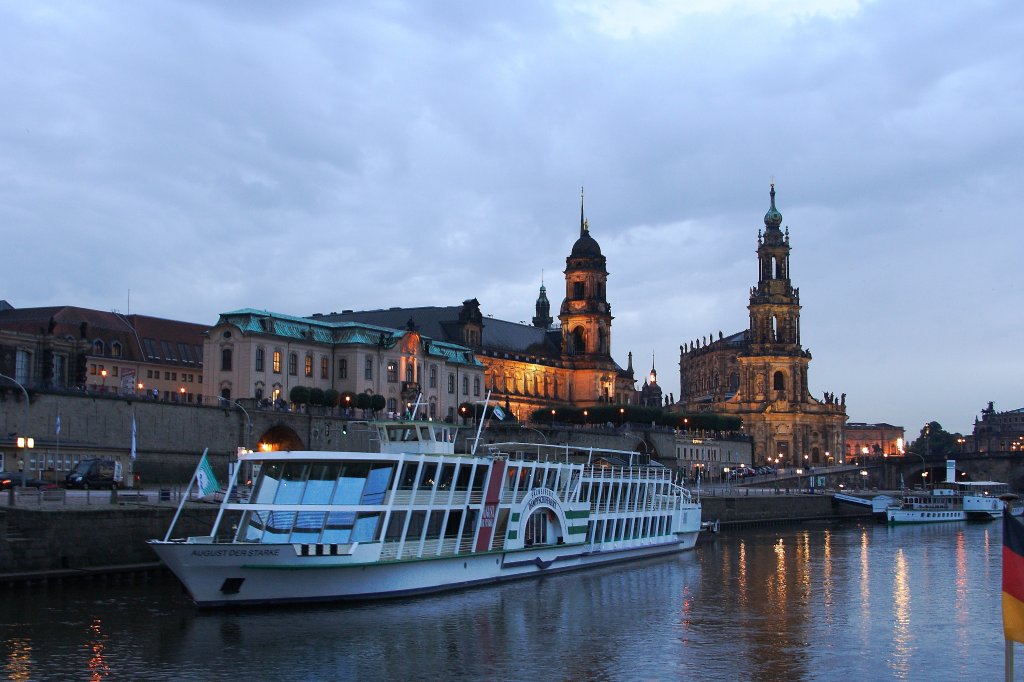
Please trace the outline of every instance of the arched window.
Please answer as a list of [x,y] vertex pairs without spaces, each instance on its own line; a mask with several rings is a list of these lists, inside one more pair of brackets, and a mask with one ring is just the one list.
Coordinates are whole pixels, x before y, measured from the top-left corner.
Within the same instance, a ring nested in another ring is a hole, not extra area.
[[93,355],[102,356],[105,354],[105,350],[104,341],[98,339],[93,342]]
[[738,373],[734,372],[729,375],[729,389],[734,392],[738,390],[739,384],[739,378]]
[[438,369],[436,365],[431,365],[429,371],[429,388],[437,388]]
[[223,348],[221,354],[221,371],[232,371],[232,348]]
[[783,371],[778,371],[774,373],[773,380],[773,386],[774,390],[785,390],[785,377]]
[[122,353],[122,345],[116,341],[111,344],[111,357],[121,357]]
[[570,345],[570,354],[584,354],[586,351],[586,339],[583,327],[577,327],[572,331]]
[[414,373],[414,364],[412,361],[408,361],[406,365],[405,374],[405,381],[408,383],[413,383],[415,380]]

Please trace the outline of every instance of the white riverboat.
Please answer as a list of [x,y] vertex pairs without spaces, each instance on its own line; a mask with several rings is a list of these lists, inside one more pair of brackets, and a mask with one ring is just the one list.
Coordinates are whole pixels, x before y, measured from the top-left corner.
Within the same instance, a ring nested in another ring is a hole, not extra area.
[[[488,444],[484,453],[455,454],[452,426],[427,420],[374,423],[380,439],[380,452],[285,451],[241,454],[210,535],[177,539],[150,540],[150,544],[201,607],[252,604],[374,599],[440,591],[692,549],[701,528],[701,504],[675,482],[671,470],[638,453],[589,448],[515,443]],[[247,499],[231,494],[239,471],[251,465],[256,474]],[[238,526],[229,538],[219,539],[218,530],[229,523]]]
[[934,489],[922,491],[908,491],[885,509],[885,517],[888,524],[929,523],[960,521],[989,521],[1003,516],[1005,510],[1014,515],[1020,515],[1024,509],[1008,485],[1004,483],[991,481],[965,482],[956,480],[956,461],[946,459],[946,481],[937,485]]

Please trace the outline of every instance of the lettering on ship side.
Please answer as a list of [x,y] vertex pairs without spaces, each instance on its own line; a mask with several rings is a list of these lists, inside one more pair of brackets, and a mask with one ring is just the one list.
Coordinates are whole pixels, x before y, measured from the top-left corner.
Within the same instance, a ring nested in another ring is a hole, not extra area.
[[219,549],[193,549],[191,553],[191,557],[202,558],[229,557],[260,557],[279,556],[280,548],[221,548]]

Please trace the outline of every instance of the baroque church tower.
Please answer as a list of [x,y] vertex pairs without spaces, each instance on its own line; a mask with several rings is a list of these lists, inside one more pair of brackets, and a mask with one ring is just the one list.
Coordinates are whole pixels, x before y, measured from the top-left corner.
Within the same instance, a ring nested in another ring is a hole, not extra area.
[[559,313],[563,337],[562,352],[566,358],[599,360],[610,361],[611,312],[606,297],[607,270],[606,261],[598,243],[590,234],[589,225],[584,214],[583,200],[581,195],[580,235],[566,260],[565,278],[566,292]]
[[[770,207],[764,218],[765,230],[758,233],[758,250],[759,278],[756,286],[751,288],[749,306],[749,343],[747,352],[738,358],[742,393],[760,399],[782,399],[796,403],[806,403],[810,396],[807,389],[807,371],[810,355],[800,347],[800,316],[799,289],[793,287],[789,276],[790,244],[788,229],[781,231],[782,216],[775,204],[775,190],[773,182],[770,191]],[[765,364],[767,357],[772,360]]]
[[707,336],[680,346],[680,402],[674,407],[681,411],[711,412],[739,416],[746,434],[751,438],[754,463],[806,466],[821,465],[841,461],[844,451],[845,395],[838,401],[833,393],[825,393],[822,400],[815,399],[808,389],[808,369],[812,354],[801,345],[799,289],[793,287],[790,277],[790,241],[788,228],[782,231],[782,216],[776,206],[774,182],[770,190],[770,207],[764,217],[764,230],[758,233],[758,281],[751,289],[748,307],[749,329],[730,335]]

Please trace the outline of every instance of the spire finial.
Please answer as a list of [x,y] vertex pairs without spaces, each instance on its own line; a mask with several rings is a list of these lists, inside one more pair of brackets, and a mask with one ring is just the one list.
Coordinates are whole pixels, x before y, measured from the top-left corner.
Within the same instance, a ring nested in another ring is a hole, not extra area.
[[580,235],[581,237],[588,231],[588,226],[585,219],[584,212],[584,189],[581,185],[581,212]]

